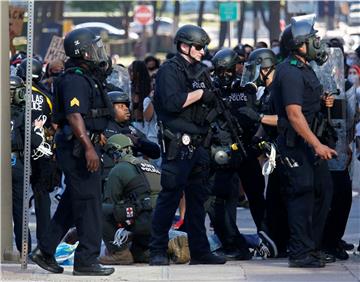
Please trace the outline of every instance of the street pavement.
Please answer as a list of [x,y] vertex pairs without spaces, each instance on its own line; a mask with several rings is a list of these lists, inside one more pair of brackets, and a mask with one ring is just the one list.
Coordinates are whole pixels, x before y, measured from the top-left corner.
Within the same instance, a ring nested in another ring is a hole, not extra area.
[[[29,262],[27,270],[21,270],[20,264],[1,264],[1,281],[111,281],[126,281],[130,282],[151,281],[197,281],[218,282],[223,281],[227,282],[240,281],[270,281],[277,282],[304,281],[308,282],[323,281],[329,282],[356,281],[360,281],[360,253],[349,252],[350,259],[346,261],[329,264],[324,269],[302,269],[288,268],[286,259],[254,259],[250,261],[236,261],[228,262],[224,265],[217,266],[197,265],[193,266],[187,265],[173,265],[161,267],[151,267],[145,264],[141,264],[130,266],[115,266],[116,270],[114,274],[108,277],[82,277],[72,276],[72,266],[65,266],[64,274],[51,274],[35,265]],[[358,245],[360,237],[360,196],[355,189],[354,193],[352,209],[344,238],[347,241]],[[256,232],[249,210],[238,208],[238,224],[241,232],[250,234]],[[34,229],[34,224],[31,224],[32,237],[35,238]],[[209,223],[207,219],[207,225],[209,229]]]

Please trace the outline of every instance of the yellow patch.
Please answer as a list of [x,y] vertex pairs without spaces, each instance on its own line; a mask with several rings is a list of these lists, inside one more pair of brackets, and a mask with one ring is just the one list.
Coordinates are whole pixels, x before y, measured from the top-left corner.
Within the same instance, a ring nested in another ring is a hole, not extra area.
[[79,100],[75,97],[70,101],[70,106],[73,107],[74,106],[78,106],[79,108],[80,104]]

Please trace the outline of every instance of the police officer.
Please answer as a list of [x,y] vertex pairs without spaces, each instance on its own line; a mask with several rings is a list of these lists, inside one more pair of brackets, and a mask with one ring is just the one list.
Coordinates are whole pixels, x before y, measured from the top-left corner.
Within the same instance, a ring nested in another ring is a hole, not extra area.
[[[25,85],[22,79],[17,76],[10,76],[11,115],[11,147],[12,183],[12,210],[13,216],[15,241],[18,251],[21,252],[22,246],[22,232],[23,210],[23,191],[24,187],[23,183],[24,177],[24,163],[23,152],[24,148],[25,112]],[[35,124],[37,127],[38,123],[32,116],[34,124],[32,127],[31,142],[32,149],[36,149],[43,141],[40,130],[37,128],[35,129]],[[29,230],[28,243],[28,250],[31,251],[31,238]]]
[[[108,125],[104,131],[104,135],[107,139],[116,134],[122,133],[130,137],[133,143],[133,152],[136,157],[143,155],[150,158],[155,159],[160,158],[160,150],[159,146],[155,143],[148,140],[145,135],[130,124],[130,113],[129,108],[130,102],[129,95],[120,89],[121,90],[108,92],[108,96],[110,100],[113,105],[114,113],[114,119],[109,121]],[[105,153],[102,158],[103,169],[102,173],[104,181],[105,180],[110,170],[114,165],[114,164],[110,157]]]
[[265,184],[264,179],[261,173],[261,168],[256,155],[251,148],[251,140],[257,129],[262,116],[256,115],[256,120],[249,118],[242,112],[238,109],[247,108],[253,104],[252,100],[256,100],[256,95],[251,86],[244,87],[240,86],[240,81],[235,72],[235,65],[238,60],[236,53],[230,49],[223,49],[216,53],[212,60],[215,68],[214,73],[214,78],[215,84],[221,91],[222,95],[228,102],[231,112],[237,119],[244,131],[242,137],[246,147],[247,155],[245,159],[240,161],[236,160],[236,154],[232,156],[231,161],[232,169],[219,169],[216,174],[215,181],[215,190],[222,190],[224,181],[230,185],[226,187],[232,187],[231,179],[236,173],[240,178],[245,192],[249,201],[251,214],[259,231],[264,216],[265,204],[263,193]]
[[[36,59],[32,59],[32,119],[44,124],[39,127],[43,137],[43,142],[33,153],[31,157],[31,166],[32,170],[31,177],[31,186],[33,190],[35,206],[36,220],[36,235],[38,242],[43,240],[50,222],[51,218],[50,210],[51,204],[49,193],[53,191],[55,184],[56,163],[53,158],[53,154],[52,149],[54,130],[51,123],[53,104],[52,97],[41,82],[42,74],[42,63]],[[26,78],[26,71],[27,59],[24,59],[18,67],[17,72],[18,76],[25,80]]]
[[150,245],[150,265],[169,265],[169,260],[166,253],[168,242],[168,232],[171,226],[173,218],[184,190],[187,208],[185,218],[185,223],[187,227],[191,259],[190,264],[225,264],[225,259],[211,254],[204,224],[205,217],[204,204],[207,196],[206,187],[209,171],[209,154],[203,146],[204,139],[209,127],[205,120],[208,110],[207,105],[213,103],[215,97],[214,93],[205,88],[205,83],[200,79],[195,79],[197,71],[202,68],[200,62],[210,41],[208,35],[202,28],[191,25],[185,25],[178,30],[174,39],[178,52],[176,56],[166,61],[160,68],[157,74],[154,101],[155,110],[161,127],[163,156],[161,180],[162,187],[153,216],[152,227],[152,237]]
[[[103,238],[109,254],[99,258],[100,262],[104,264],[130,264],[133,262],[149,262],[149,243],[151,231],[151,217],[152,209],[155,205],[157,195],[160,191],[160,171],[153,166],[148,161],[137,158],[133,155],[134,144],[128,136],[121,134],[117,134],[110,137],[105,146],[105,150],[113,159],[116,165],[110,172],[105,188],[103,206]],[[129,251],[129,240],[124,244],[119,240],[121,233],[125,230],[131,232],[132,243]]]
[[[313,60],[320,65],[326,60],[327,55],[314,29],[314,16],[310,15],[302,17],[295,17],[291,19],[291,25],[287,26],[282,35],[281,39],[290,52],[289,57],[277,67],[274,83],[275,110],[278,115],[278,128],[279,132],[278,143],[280,152],[291,161],[289,165],[279,165],[285,182],[285,193],[287,204],[290,235],[289,246],[289,267],[321,267],[325,265],[323,257],[319,252],[323,229],[330,205],[332,190],[331,178],[326,161],[336,155],[336,151],[319,141],[318,137],[313,133],[311,125],[317,120],[321,109],[321,102],[322,88],[313,70],[308,62]],[[325,106],[332,106],[333,99],[324,98]]]
[[59,131],[56,136],[57,154],[57,161],[65,175],[66,189],[62,197],[48,229],[48,233],[45,238],[31,254],[31,259],[41,267],[51,272],[62,273],[64,269],[58,265],[54,257],[56,247],[70,228],[75,224],[79,237],[79,244],[75,252],[73,275],[109,275],[114,272],[114,268],[106,268],[99,264],[97,258],[100,252],[101,238],[101,177],[99,168],[100,144],[102,139],[101,133],[106,126],[111,115],[111,105],[102,89],[100,78],[102,73],[106,68],[107,56],[100,37],[95,36],[90,30],[84,28],[75,30],[67,34],[64,41],[64,47],[66,55],[71,58],[66,62],[66,71],[57,81],[55,90],[56,94],[55,99],[54,121],[59,125]]

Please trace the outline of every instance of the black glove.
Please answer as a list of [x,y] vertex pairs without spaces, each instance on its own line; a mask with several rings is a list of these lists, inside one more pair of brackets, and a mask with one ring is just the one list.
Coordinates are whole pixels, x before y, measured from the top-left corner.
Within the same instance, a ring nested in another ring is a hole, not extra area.
[[216,94],[214,92],[207,89],[203,89],[203,91],[204,91],[202,96],[202,100],[204,104],[209,105],[213,104],[216,100]]
[[244,115],[250,119],[251,120],[255,122],[260,122],[262,117],[262,115],[261,115],[251,108],[249,107],[242,107],[238,109],[238,113]]

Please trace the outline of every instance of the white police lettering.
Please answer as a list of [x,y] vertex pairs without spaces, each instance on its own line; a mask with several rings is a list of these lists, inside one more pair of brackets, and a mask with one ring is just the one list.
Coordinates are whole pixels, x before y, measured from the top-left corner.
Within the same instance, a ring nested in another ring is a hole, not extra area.
[[41,95],[34,94],[36,95],[32,95],[32,110],[41,111],[42,109],[43,100],[43,96]]
[[231,93],[231,95],[229,96],[229,100],[230,102],[245,101],[246,103],[247,99],[247,96],[243,93]]
[[197,81],[193,81],[192,84],[192,89],[205,89],[206,87],[204,82]]
[[153,166],[153,165],[145,163],[140,163],[140,166],[141,170],[148,172],[160,174],[160,171]]

